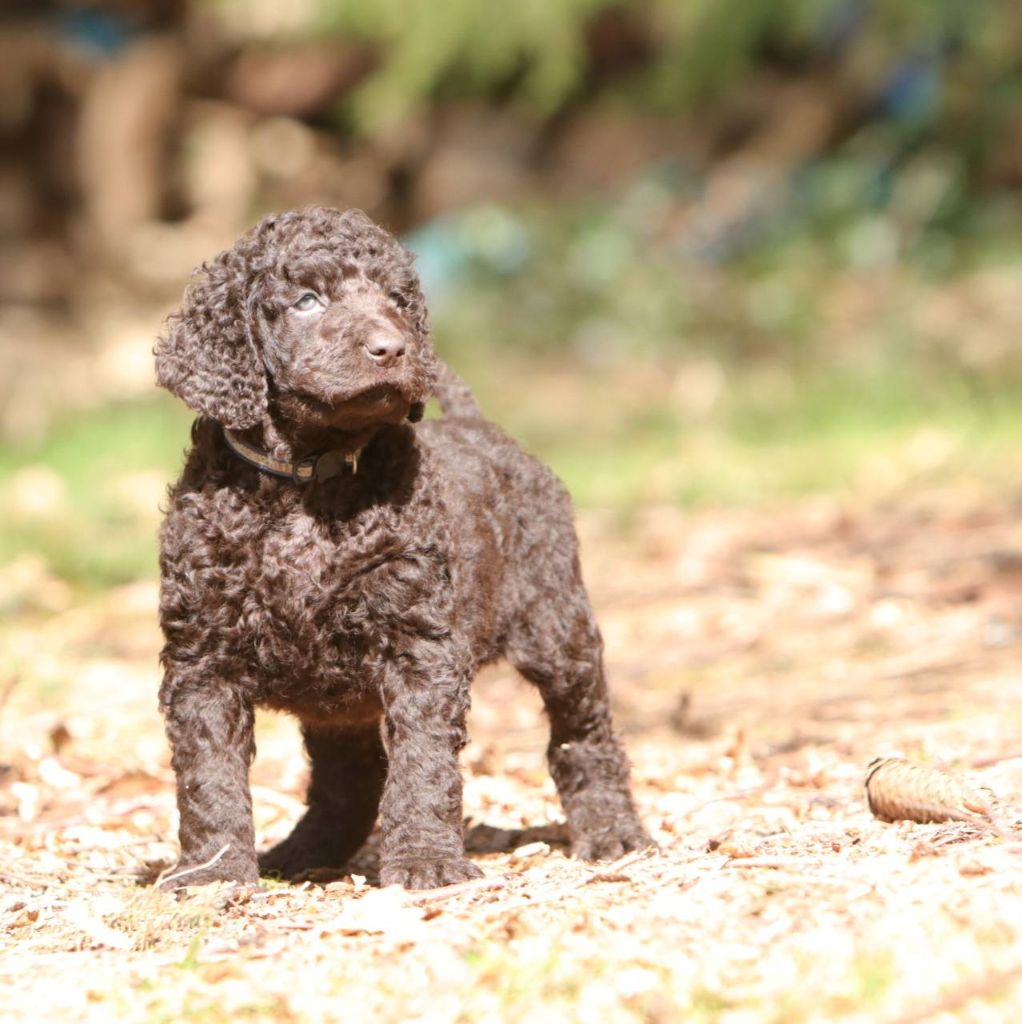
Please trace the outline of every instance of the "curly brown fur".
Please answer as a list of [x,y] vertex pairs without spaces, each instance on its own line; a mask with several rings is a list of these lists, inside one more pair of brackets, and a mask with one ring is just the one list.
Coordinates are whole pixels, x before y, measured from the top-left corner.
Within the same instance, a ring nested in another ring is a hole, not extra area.
[[[260,871],[293,878],[313,867],[342,865],[381,819],[381,881],[416,888],[444,885],[481,874],[464,854],[459,750],[465,745],[469,683],[480,666],[504,655],[542,694],[552,727],[548,761],[565,809],[575,854],[590,859],[612,858],[649,842],[632,806],[626,759],[612,730],[598,630],[582,583],[569,498],[553,474],[481,416],[467,388],[433,355],[423,299],[408,253],[363,214],[315,208],[268,218],[201,271],[156,349],[158,380],[199,413],[182,479],[172,488],[161,548],[161,618],[164,634],[162,702],[177,780],[183,885],[219,880],[254,884]],[[299,717],[311,763],[307,810],[289,838],[256,859],[248,778],[255,706],[285,710]],[[225,445],[223,427],[287,462],[324,448],[361,452],[359,469],[305,486],[266,474],[242,461]],[[434,391],[447,412],[445,418],[411,426]]]

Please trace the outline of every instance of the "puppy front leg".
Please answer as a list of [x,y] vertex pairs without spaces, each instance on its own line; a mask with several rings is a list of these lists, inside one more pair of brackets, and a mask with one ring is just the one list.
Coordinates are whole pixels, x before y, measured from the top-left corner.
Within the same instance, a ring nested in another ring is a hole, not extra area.
[[465,858],[462,825],[462,782],[457,756],[467,741],[465,718],[469,703],[469,675],[443,643],[422,643],[415,655],[396,660],[387,670],[382,689],[389,762],[389,769],[381,804],[381,885],[399,884],[409,889],[429,889],[483,876],[479,868]]
[[254,751],[252,704],[235,688],[215,681],[202,683],[178,680],[169,672],[161,692],[161,705],[172,750],[172,766],[176,776],[180,829],[181,858],[175,870],[160,884],[169,889],[218,881],[253,884],[258,882],[250,788],[248,774]]

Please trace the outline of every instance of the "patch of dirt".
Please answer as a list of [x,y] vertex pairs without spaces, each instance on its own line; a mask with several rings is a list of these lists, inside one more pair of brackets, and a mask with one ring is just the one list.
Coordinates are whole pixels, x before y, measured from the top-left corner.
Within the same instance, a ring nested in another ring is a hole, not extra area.
[[[48,1019],[123,1020],[626,1021],[1003,1021],[1022,987],[1022,497],[960,489],[904,496],[881,507],[819,500],[772,513],[643,511],[626,532],[596,514],[583,518],[584,561],[607,641],[608,668],[643,815],[661,848],[609,865],[584,865],[566,857],[559,808],[543,762],[545,736],[537,696],[505,668],[491,669],[477,685],[465,763],[468,845],[487,878],[453,889],[417,895],[377,888],[373,840],[341,874],[326,872],[300,886],[271,885],[243,899],[208,888],[178,900],[140,884],[174,860],[173,784],[154,698],[158,682],[154,584],[141,584],[53,614],[24,614],[0,624],[0,1020],[32,1019],[45,1004]],[[871,759],[892,754],[960,771],[995,794],[1002,834],[976,823],[884,824],[870,816],[861,785]],[[261,721],[253,778],[259,843],[266,846],[286,834],[299,813],[306,770],[292,724],[270,715]]]

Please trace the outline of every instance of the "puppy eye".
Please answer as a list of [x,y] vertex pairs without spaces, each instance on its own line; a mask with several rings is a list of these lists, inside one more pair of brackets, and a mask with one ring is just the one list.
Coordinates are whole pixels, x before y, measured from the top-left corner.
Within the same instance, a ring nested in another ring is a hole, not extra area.
[[398,291],[394,290],[389,293],[389,298],[398,308],[403,309],[407,308],[409,304],[405,295]]
[[310,292],[305,292],[291,307],[300,312],[309,312],[315,309],[321,305],[321,300],[317,294]]

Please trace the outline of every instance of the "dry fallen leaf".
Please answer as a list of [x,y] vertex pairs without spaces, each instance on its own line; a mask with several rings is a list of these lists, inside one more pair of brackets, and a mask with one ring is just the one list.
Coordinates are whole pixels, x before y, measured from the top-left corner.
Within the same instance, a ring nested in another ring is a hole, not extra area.
[[520,863],[534,859],[538,857],[544,857],[550,853],[550,847],[546,842],[540,841],[536,841],[516,848],[511,854],[510,858],[512,862]]
[[94,914],[94,909],[86,900],[74,902],[65,907],[62,913],[63,922],[87,936],[91,943],[97,946],[118,950],[130,950],[134,944],[134,938],[111,927]]
[[403,941],[414,942],[423,935],[425,927],[423,911],[412,902],[412,895],[397,885],[380,889],[367,890],[361,897],[346,900],[338,914],[320,926],[320,934],[325,935],[336,933],[348,935],[369,934],[386,934],[388,938]]
[[[568,835],[543,759],[547,739],[539,695],[500,667],[475,686],[465,767],[467,836],[486,878],[449,889],[410,894],[378,889],[378,835],[327,884],[279,885],[227,906],[215,888],[179,900],[144,885],[177,859],[173,780],[154,696],[158,686],[155,590],[139,604],[122,590],[52,617],[0,621],[0,648],[22,680],[3,712],[5,746],[0,759],[0,946],[2,1014],[27,1020],[44,1004],[54,1019],[118,1019],[126,1004],[139,1019],[332,1020],[346,1014],[391,1024],[412,1020],[664,1019],[891,1020],[934,995],[933,962],[948,965],[940,986],[949,990],[1020,961],[1017,844],[998,841],[993,827],[882,825],[863,814],[860,770],[878,744],[970,762],[1004,794],[1022,788],[1022,637],[1009,630],[990,642],[990,623],[1017,623],[1018,611],[986,585],[968,603],[954,599],[947,581],[977,584],[999,572],[989,552],[1011,552],[1022,544],[1017,499],[974,509],[945,497],[847,513],[661,511],[654,558],[592,525],[589,579],[606,634],[608,675],[634,772],[636,798],[659,854],[592,867],[561,853]],[[307,767],[293,723],[261,716],[252,801],[261,848],[281,839],[303,812]],[[781,567],[762,582],[742,568],[754,551],[789,552],[819,565]],[[831,580],[856,598],[842,617],[818,614]],[[683,716],[684,740],[670,722],[680,692],[692,692],[702,729]],[[683,578],[684,551],[711,548],[695,588]],[[54,723],[66,722],[72,740],[59,753],[59,766],[80,776],[77,786],[52,763]],[[998,1005],[968,1007],[968,1020],[995,1019],[1017,988]]]

